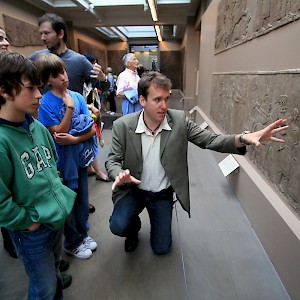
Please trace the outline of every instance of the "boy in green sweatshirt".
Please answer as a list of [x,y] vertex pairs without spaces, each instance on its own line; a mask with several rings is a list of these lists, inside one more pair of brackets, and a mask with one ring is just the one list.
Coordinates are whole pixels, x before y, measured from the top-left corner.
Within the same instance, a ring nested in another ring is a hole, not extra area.
[[35,65],[21,54],[13,53],[0,53],[0,157],[0,226],[8,228],[11,237],[17,251],[18,256],[22,261],[29,279],[28,299],[62,299],[62,282],[58,268],[55,264],[55,258],[53,246],[53,242],[67,217],[72,209],[76,195],[72,190],[63,185],[59,177],[56,166],[57,156],[52,136],[46,128],[30,115],[36,115],[41,95],[38,89],[40,82],[39,74]]

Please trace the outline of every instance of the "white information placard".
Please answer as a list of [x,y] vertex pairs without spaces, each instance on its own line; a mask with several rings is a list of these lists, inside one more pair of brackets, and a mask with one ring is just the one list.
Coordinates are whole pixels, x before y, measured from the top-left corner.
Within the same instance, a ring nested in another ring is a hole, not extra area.
[[239,167],[239,165],[238,163],[230,153],[224,160],[222,160],[219,164],[219,166],[224,176],[225,177],[226,177],[235,170]]
[[206,129],[208,126],[207,122],[203,122],[200,126],[201,129]]

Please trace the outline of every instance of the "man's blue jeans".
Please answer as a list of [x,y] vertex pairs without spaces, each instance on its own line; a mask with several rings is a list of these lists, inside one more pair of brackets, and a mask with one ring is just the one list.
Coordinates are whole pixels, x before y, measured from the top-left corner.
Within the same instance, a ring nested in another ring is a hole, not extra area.
[[65,239],[64,244],[64,248],[71,250],[77,248],[83,241],[83,239],[87,237],[87,227],[86,225],[88,220],[89,212],[88,187],[88,177],[87,168],[83,168],[79,167],[78,176],[79,176],[78,181],[78,188],[74,190],[77,194],[73,208],[67,219],[65,223],[64,230]]
[[123,237],[134,235],[139,231],[141,224],[139,215],[146,207],[150,220],[151,229],[150,238],[151,246],[154,253],[160,255],[168,253],[170,250],[172,242],[171,227],[173,203],[173,190],[171,187],[158,193],[156,193],[145,191],[134,187],[130,192],[117,202],[110,218],[110,229],[113,234]]
[[55,265],[55,258],[53,246],[54,241],[59,231],[53,231],[44,225],[42,224],[34,231],[9,231],[12,240],[16,249],[18,256],[23,263],[29,280],[28,300],[38,300],[63,299],[62,290],[62,279],[57,265]]

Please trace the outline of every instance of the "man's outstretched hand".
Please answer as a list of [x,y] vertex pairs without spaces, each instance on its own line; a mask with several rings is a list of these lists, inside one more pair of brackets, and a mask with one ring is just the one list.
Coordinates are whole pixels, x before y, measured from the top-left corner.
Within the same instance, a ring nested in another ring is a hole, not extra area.
[[285,125],[287,121],[286,119],[278,119],[278,120],[267,126],[261,130],[254,132],[245,134],[243,138],[244,138],[245,142],[249,144],[255,144],[256,148],[260,146],[262,142],[267,141],[269,141],[283,143],[285,142],[285,140],[277,138],[274,135],[279,132],[285,131],[290,127],[286,125]]
[[117,187],[115,186],[120,186],[126,183],[130,183],[139,184],[141,183],[141,181],[130,175],[130,171],[128,169],[124,171],[118,174],[120,175],[116,176],[115,180],[112,185],[112,190],[113,190]]

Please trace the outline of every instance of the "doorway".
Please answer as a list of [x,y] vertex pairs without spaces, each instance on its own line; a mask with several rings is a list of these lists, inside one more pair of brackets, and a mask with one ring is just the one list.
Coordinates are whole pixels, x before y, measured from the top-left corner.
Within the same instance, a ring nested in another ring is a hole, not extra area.
[[143,65],[144,69],[147,71],[156,70],[154,71],[159,70],[158,53],[158,45],[131,45],[130,48],[130,52],[134,53],[136,56],[139,62],[139,64]]

